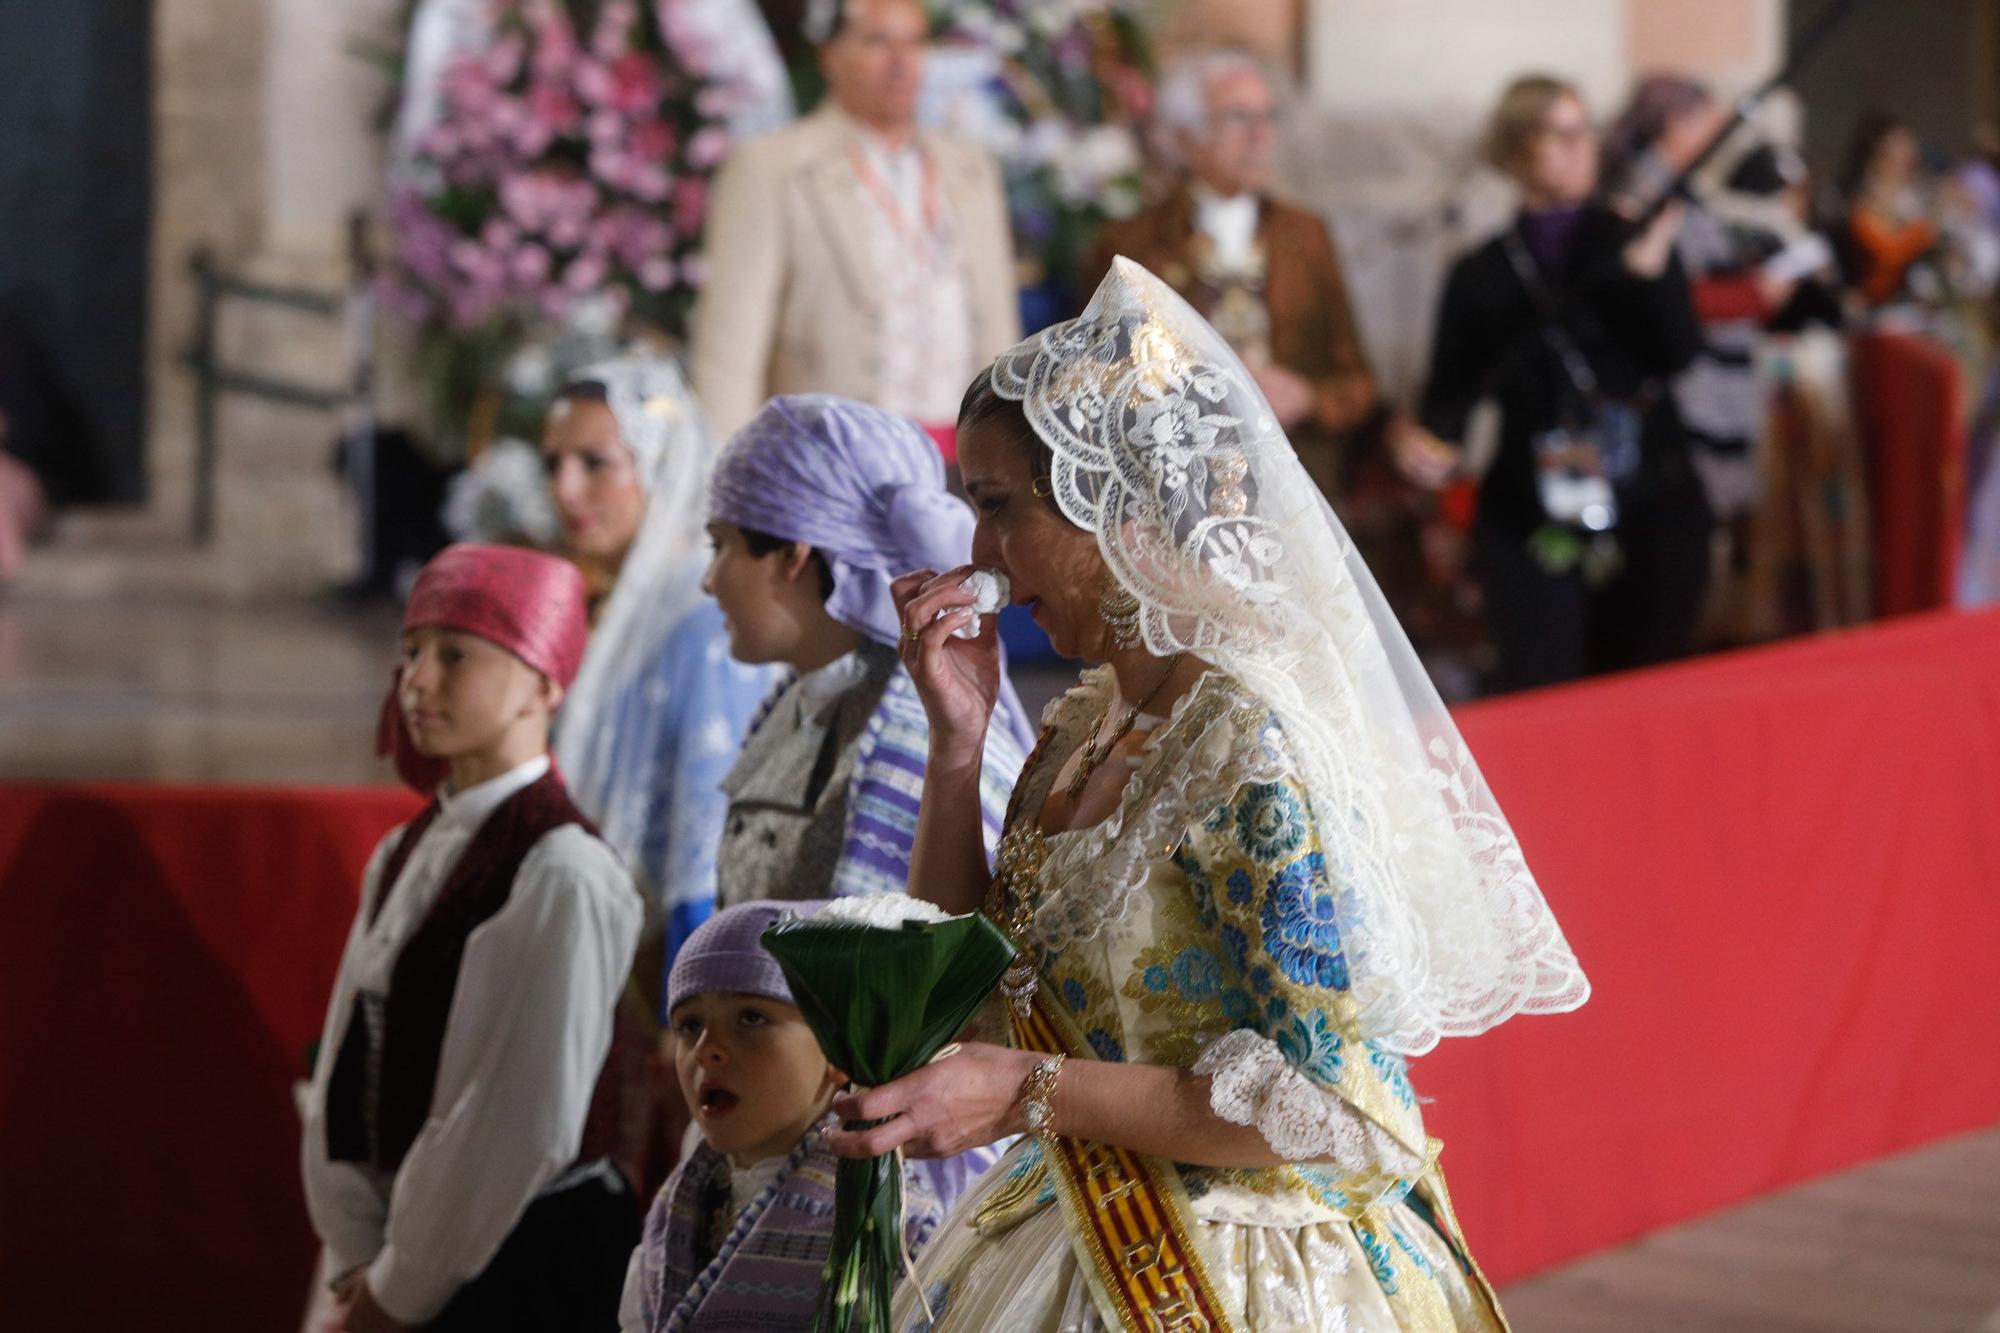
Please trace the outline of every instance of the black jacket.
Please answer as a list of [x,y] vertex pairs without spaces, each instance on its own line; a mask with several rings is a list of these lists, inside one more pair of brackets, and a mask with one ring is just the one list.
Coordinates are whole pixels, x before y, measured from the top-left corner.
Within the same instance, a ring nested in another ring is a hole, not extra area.
[[[1502,412],[1501,445],[1480,492],[1480,524],[1527,534],[1544,521],[1536,487],[1532,440],[1574,414],[1578,399],[1557,355],[1543,335],[1544,319],[1507,254],[1503,233],[1462,257],[1452,268],[1442,296],[1421,415],[1424,426],[1445,440],[1461,441],[1473,406],[1490,396]],[[1689,364],[1702,344],[1689,284],[1676,258],[1658,279],[1635,278],[1623,264],[1622,250],[1633,234],[1629,222],[1595,204],[1580,218],[1562,271],[1543,275],[1571,337],[1583,354],[1607,397],[1646,403],[1640,474],[1620,496],[1623,508],[1687,508],[1705,519],[1705,508],[1686,456],[1684,432],[1664,382]]]

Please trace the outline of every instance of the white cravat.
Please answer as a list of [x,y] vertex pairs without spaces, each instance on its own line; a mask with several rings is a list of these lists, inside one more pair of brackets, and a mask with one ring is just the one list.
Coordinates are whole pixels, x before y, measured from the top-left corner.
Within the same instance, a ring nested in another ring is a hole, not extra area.
[[1225,197],[1198,185],[1193,187],[1196,228],[1211,241],[1217,265],[1228,271],[1239,271],[1248,267],[1253,253],[1259,217],[1259,202],[1255,195],[1243,194]]
[[472,837],[501,803],[549,771],[545,756],[440,801],[440,811],[412,851],[377,921],[367,921],[389,851],[403,833],[396,829],[379,845],[364,876],[362,902],[335,981],[306,1112],[303,1159],[308,1209],[337,1274],[367,1264],[369,1286],[388,1313],[408,1325],[428,1322],[487,1265],[527,1206],[575,1158],[592,1095],[610,1043],[613,1011],[631,968],[643,913],[629,876],[610,848],[576,824],[544,835],[520,862],[507,903],[468,936],[448,1016],[428,1118],[394,1175],[327,1157],[326,1087],[360,993],[384,994],[400,952],[422,923]]

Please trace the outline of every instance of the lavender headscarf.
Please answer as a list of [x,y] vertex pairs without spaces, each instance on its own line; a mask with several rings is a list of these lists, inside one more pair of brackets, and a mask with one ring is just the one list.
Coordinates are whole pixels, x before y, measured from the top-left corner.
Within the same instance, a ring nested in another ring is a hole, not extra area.
[[[899,645],[902,625],[890,593],[891,580],[916,569],[948,570],[969,561],[974,519],[969,507],[946,489],[944,465],[933,440],[912,422],[882,409],[827,394],[776,396],[728,442],[711,481],[710,520],[813,546],[829,564],[834,585],[825,607],[836,620],[886,647]],[[1004,670],[997,719],[1025,746],[1034,736]]]

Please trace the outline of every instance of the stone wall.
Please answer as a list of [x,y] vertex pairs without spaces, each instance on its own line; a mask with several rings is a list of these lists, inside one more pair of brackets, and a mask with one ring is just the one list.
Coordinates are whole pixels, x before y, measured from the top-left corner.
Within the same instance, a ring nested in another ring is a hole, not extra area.
[[[345,216],[371,199],[379,173],[365,119],[380,93],[380,78],[347,51],[347,37],[380,20],[395,0],[155,0],[155,203],[148,361],[150,499],[143,511],[88,512],[66,517],[51,548],[29,567],[27,590],[92,595],[125,592],[291,594],[348,578],[357,560],[350,512],[328,463],[338,425],[329,415],[227,396],[219,410],[215,538],[206,549],[188,543],[196,449],[194,383],[181,359],[194,337],[197,302],[187,263],[194,249],[206,246],[225,267],[259,280],[337,291],[345,280]],[[218,327],[218,349],[232,365],[313,383],[337,384],[347,361],[340,327],[289,311],[225,303]]]

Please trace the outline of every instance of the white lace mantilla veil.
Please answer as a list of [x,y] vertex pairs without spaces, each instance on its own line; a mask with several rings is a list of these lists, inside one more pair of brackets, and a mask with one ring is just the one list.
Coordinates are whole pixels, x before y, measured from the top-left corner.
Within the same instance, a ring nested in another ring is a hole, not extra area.
[[1586,1001],[1590,987],[1527,867],[1517,840],[1405,635],[1341,524],[1302,467],[1255,382],[1223,340],[1164,281],[1120,256],[1081,316],[1031,337],[997,360],[990,378],[1001,397],[1020,402],[1032,427],[1053,453],[1053,496],[1069,520],[1094,533],[1115,579],[1140,602],[1145,643],[1155,655],[1190,652],[1236,680],[1272,709],[1321,833],[1363,1035],[1407,1056],[1425,1053],[1443,1037],[1476,1035],[1516,1014],[1570,1011]]
[[[655,782],[653,772],[612,771],[611,755],[619,733],[619,720],[608,715],[624,685],[655,662],[668,635],[703,597],[699,584],[705,565],[706,494],[717,451],[702,412],[675,363],[661,356],[636,351],[582,368],[570,380],[599,382],[648,496],[643,521],[590,638],[582,665],[559,710],[554,747],[557,761],[579,804],[597,821],[607,842],[629,856],[645,832],[646,802]],[[670,756],[649,757],[650,762],[665,762]]]

